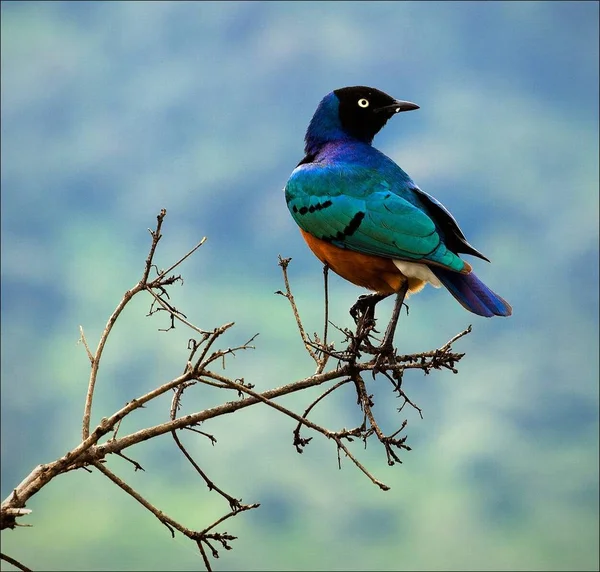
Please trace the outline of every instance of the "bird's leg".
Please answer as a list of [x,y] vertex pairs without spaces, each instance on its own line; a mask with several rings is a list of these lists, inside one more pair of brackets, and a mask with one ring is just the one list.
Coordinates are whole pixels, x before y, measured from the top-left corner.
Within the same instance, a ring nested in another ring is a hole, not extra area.
[[356,302],[350,309],[350,314],[354,320],[357,326],[361,323],[366,324],[367,320],[374,321],[375,306],[379,302],[389,296],[388,294],[383,294],[373,293],[375,294],[361,295]]
[[393,340],[400,313],[408,288],[408,281],[405,281],[400,290],[398,291],[392,317],[389,323],[382,343],[377,350],[380,355],[383,354],[392,355],[394,350],[393,345]]
[[374,293],[376,294],[364,295],[360,296],[357,301],[349,311],[356,324],[356,336],[355,340],[358,344],[356,349],[361,348],[362,350],[372,354],[377,352],[377,348],[370,342],[369,337],[375,326],[375,305],[389,295]]

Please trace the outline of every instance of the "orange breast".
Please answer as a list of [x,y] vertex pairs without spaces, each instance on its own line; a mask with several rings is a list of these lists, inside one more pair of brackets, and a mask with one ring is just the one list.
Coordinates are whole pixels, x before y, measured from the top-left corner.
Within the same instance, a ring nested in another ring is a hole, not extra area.
[[[304,239],[312,251],[323,263],[328,265],[335,273],[354,284],[382,294],[391,294],[398,291],[407,279],[394,264],[391,259],[373,255],[368,255],[345,249],[340,248],[328,242],[319,239],[300,229]],[[417,292],[424,286],[425,282],[415,278],[408,278],[409,292]]]

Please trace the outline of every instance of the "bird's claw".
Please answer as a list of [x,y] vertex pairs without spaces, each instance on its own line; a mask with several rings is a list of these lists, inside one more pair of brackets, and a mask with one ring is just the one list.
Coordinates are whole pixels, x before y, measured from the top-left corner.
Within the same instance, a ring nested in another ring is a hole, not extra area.
[[396,351],[391,341],[387,340],[378,347],[373,348],[376,355],[373,366],[373,374],[383,370],[388,366],[395,364],[396,360]]
[[361,322],[366,325],[371,322],[375,323],[375,305],[387,296],[383,295],[377,294],[367,294],[360,296],[351,308],[349,312],[355,323],[358,326]]
[[349,312],[355,323],[357,326],[362,321],[369,315],[370,318],[373,319],[374,311],[374,305],[369,295],[361,295],[356,302],[351,308]]

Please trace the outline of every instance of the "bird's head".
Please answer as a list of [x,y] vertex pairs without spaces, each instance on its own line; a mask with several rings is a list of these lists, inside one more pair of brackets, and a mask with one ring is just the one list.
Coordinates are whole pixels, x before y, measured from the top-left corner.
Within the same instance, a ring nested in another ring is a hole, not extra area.
[[310,148],[331,141],[353,138],[370,144],[375,136],[392,116],[399,112],[418,109],[419,105],[406,101],[398,100],[377,89],[363,86],[354,86],[337,89],[325,96],[319,105],[309,125],[306,135],[307,154]]

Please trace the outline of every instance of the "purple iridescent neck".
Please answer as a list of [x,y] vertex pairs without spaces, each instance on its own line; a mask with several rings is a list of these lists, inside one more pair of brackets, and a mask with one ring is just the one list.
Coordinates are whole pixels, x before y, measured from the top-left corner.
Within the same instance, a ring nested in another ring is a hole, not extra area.
[[308,155],[316,154],[324,145],[331,142],[349,140],[354,138],[343,130],[339,115],[339,101],[335,93],[332,92],[325,96],[318,106],[311,120],[306,132],[305,139],[305,153]]

